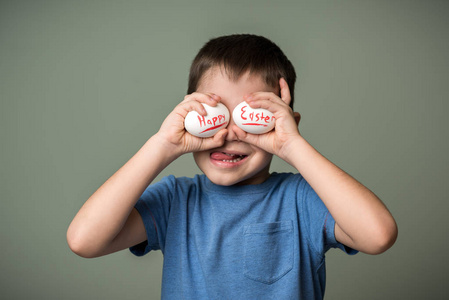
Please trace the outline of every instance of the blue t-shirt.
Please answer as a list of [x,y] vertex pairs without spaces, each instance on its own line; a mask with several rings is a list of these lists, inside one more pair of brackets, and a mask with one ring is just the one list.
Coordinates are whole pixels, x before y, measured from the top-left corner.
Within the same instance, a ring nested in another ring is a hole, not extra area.
[[234,186],[227,187],[213,184],[205,175],[198,175],[192,178],[168,176],[159,182],[148,187],[135,206],[141,215],[145,226],[148,240],[129,249],[136,255],[141,256],[152,250],[162,250],[164,257],[162,288],[162,299],[323,299],[325,287],[325,252],[330,248],[339,248],[352,255],[357,252],[337,242],[334,235],[335,221],[315,192],[300,174],[282,173],[273,173],[264,183],[256,185]]

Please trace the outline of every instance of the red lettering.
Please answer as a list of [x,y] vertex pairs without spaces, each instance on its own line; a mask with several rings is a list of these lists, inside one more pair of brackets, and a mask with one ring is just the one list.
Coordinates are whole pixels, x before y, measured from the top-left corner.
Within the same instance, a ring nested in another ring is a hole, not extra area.
[[245,118],[244,115],[246,111],[245,108],[248,106],[243,106],[241,109],[242,115],[241,113],[241,117],[243,120],[247,120],[246,116]]
[[200,128],[201,127],[206,125],[205,117],[203,116],[197,116],[200,124]]
[[210,119],[206,119],[205,116],[197,116],[199,123],[200,127],[207,126],[214,126],[221,123],[226,122],[226,120],[225,115],[219,115],[215,117],[213,117]]

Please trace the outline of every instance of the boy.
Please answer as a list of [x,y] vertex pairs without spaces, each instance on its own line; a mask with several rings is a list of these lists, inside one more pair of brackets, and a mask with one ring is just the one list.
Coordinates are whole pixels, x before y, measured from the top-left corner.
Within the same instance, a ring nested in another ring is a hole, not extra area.
[[[164,260],[162,299],[323,299],[325,282],[324,254],[330,247],[339,248],[350,254],[360,251],[371,254],[382,253],[394,244],[397,233],[396,223],[382,202],[369,190],[318,153],[298,132],[299,114],[293,112],[293,92],[296,75],[290,62],[275,44],[263,37],[252,35],[231,35],[210,40],[200,51],[193,62],[190,73],[188,94],[165,120],[160,129],[133,157],[92,195],[76,215],[67,232],[69,245],[74,252],[84,257],[96,257],[130,247],[134,254],[143,255],[152,250],[163,250]],[[184,119],[190,110],[206,115],[201,102],[215,107],[220,101],[231,111],[244,100],[253,108],[265,108],[275,115],[275,129],[262,135],[247,134],[230,120],[229,125],[210,138],[198,138],[184,131]],[[195,161],[204,174],[189,178],[166,177],[158,183],[148,186],[165,167],[181,155],[192,151]],[[298,174],[268,173],[273,153],[298,169]]]

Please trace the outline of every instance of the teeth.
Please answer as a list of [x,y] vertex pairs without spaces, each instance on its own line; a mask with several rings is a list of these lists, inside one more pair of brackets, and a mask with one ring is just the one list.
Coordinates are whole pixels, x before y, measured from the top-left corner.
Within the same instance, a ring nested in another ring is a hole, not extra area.
[[232,157],[237,156],[236,154],[232,154],[224,153],[225,154]]
[[241,161],[245,156],[244,155],[234,154],[223,152],[221,152],[231,158],[233,159],[224,159],[222,160],[223,162],[234,163]]
[[228,162],[235,163],[243,159],[241,158],[243,157],[241,157],[231,160],[221,160],[224,162]]

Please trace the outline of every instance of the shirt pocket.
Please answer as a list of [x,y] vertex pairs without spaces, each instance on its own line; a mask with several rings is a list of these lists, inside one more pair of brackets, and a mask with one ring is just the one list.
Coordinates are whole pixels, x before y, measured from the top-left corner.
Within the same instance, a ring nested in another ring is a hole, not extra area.
[[288,273],[293,267],[294,250],[293,235],[293,222],[291,220],[272,223],[262,223],[246,225],[243,230],[244,238],[244,274],[247,278],[267,284],[272,284]]

